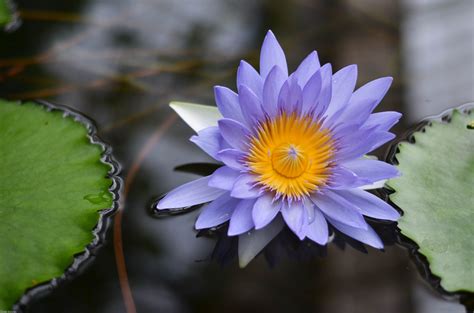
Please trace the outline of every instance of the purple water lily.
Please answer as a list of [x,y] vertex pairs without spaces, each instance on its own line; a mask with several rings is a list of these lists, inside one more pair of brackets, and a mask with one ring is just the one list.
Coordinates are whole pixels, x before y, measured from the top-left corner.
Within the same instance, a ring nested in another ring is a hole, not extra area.
[[284,52],[270,30],[263,41],[260,59],[260,73],[243,60],[240,64],[237,75],[238,94],[225,87],[215,86],[215,96],[218,109],[222,115],[215,118],[217,125],[197,128],[199,133],[190,140],[223,165],[211,175],[185,184],[168,193],[157,205],[158,209],[176,208],[206,203],[195,224],[196,229],[212,228],[229,221],[228,236],[239,236],[239,254],[241,265],[245,265],[286,225],[302,240],[307,238],[323,246],[329,239],[328,223],[344,234],[376,248],[383,248],[383,242],[365,220],[364,216],[387,220],[398,220],[399,213],[379,198],[364,190],[364,187],[398,175],[397,168],[365,155],[395,137],[388,131],[402,116],[397,112],[372,113],[391,85],[392,78],[386,77],[372,81],[354,91],[357,75],[357,66],[350,65],[333,74],[330,63],[321,66],[316,52],[310,53],[293,73],[289,76]]

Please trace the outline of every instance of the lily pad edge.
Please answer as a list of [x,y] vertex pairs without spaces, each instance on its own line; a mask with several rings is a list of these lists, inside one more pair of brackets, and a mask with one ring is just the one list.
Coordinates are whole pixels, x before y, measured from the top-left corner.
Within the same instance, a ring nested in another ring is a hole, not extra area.
[[108,190],[112,195],[112,207],[99,211],[99,218],[97,223],[92,232],[94,239],[85,247],[84,251],[75,254],[72,264],[67,267],[62,275],[28,289],[12,307],[13,312],[23,312],[30,302],[48,294],[68,281],[72,280],[88,266],[91,264],[95,256],[104,243],[106,234],[112,220],[112,216],[118,211],[120,203],[120,197],[123,185],[122,179],[119,175],[121,171],[121,166],[115,159],[112,154],[112,148],[97,135],[97,127],[94,121],[83,114],[68,107],[63,105],[55,104],[42,100],[34,100],[30,101],[11,101],[12,103],[17,102],[18,106],[24,103],[34,103],[43,107],[47,112],[57,111],[62,112],[64,118],[70,118],[86,127],[87,131],[87,135],[92,145],[99,145],[102,150],[100,161],[105,164],[111,166],[107,176],[113,183]]
[[[460,303],[464,305],[468,309],[474,309],[474,293],[466,291],[451,292],[444,289],[441,284],[441,278],[432,272],[428,261],[425,255],[420,252],[418,244],[413,240],[402,234],[401,230],[397,225],[396,230],[397,238],[397,243],[408,250],[409,254],[421,275],[433,288],[443,296],[451,300],[459,299]],[[450,123],[453,112],[457,111],[464,114],[474,111],[474,103],[470,102],[453,108],[448,109],[439,114],[426,117],[392,142],[386,154],[385,161],[390,164],[398,165],[398,161],[395,155],[399,152],[398,148],[399,144],[406,142],[414,144],[415,140],[414,136],[416,132],[421,132],[434,121],[444,123]],[[403,214],[405,212],[391,200],[390,195],[395,191],[386,185],[380,192],[384,200]]]

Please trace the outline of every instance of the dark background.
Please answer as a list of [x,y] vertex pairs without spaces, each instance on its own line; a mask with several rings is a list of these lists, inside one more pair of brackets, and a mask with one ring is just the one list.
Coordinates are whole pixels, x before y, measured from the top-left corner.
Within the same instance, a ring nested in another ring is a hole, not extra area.
[[[378,110],[398,110],[405,116],[395,130],[399,134],[422,117],[474,100],[473,64],[474,4],[471,0],[448,1],[434,0],[399,1],[360,0],[294,1],[272,0],[247,1],[237,0],[93,0],[87,1],[16,1],[23,24],[13,33],[0,33],[0,97],[10,99],[44,99],[80,110],[97,122],[100,136],[114,147],[115,156],[123,166],[124,177],[136,164],[147,142],[151,143],[135,179],[131,182],[122,222],[124,251],[130,283],[138,312],[299,312],[386,313],[415,312],[419,313],[464,312],[463,307],[442,297],[422,279],[409,257],[407,250],[399,246],[388,246],[384,253],[370,248],[368,255],[348,247],[343,251],[330,244],[327,257],[304,262],[284,261],[271,269],[261,256],[244,269],[239,269],[236,261],[224,267],[208,260],[215,241],[207,238],[196,238],[192,226],[197,212],[165,219],[150,218],[147,206],[152,198],[196,177],[190,174],[174,172],[173,167],[185,163],[211,160],[187,139],[194,133],[167,106],[170,100],[214,104],[212,86],[219,84],[234,87],[238,61],[244,58],[257,67],[260,46],[266,31],[272,29],[282,44],[292,71],[311,50],[318,50],[322,63],[331,62],[336,70],[352,62],[359,65],[359,86],[380,76],[394,76],[394,84]],[[30,312],[125,312],[114,257],[112,228],[107,241],[93,264],[74,280],[66,283],[46,297],[33,301],[29,307]],[[385,147],[378,150],[379,157],[384,155]]]

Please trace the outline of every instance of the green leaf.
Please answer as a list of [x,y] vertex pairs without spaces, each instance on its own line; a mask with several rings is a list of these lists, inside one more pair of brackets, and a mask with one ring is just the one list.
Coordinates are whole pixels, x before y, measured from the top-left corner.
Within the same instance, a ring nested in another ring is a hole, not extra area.
[[419,247],[419,252],[427,258],[431,272],[441,278],[441,286],[448,291],[474,291],[474,273],[473,269],[474,255],[474,130],[467,128],[474,118],[472,113],[463,114],[458,110],[453,110],[450,122],[432,121],[421,130],[413,133],[414,143],[403,142],[398,145],[399,152],[395,156],[403,176],[389,181],[388,185],[396,192],[390,195],[390,200],[403,210],[404,214],[398,224],[402,234],[415,242]]
[[116,204],[112,190],[116,188],[118,182],[111,172],[113,167],[104,145],[97,143],[93,128],[78,115],[69,111],[35,103],[26,103],[22,104],[0,100],[0,284],[0,310],[9,310],[26,290],[61,276],[74,260],[76,266],[79,261],[73,256],[97,245],[98,239],[94,236],[101,230],[102,218],[113,212]]
[[14,19],[14,14],[12,6],[9,1],[5,0],[0,0],[0,26],[4,27],[13,22],[15,18]]

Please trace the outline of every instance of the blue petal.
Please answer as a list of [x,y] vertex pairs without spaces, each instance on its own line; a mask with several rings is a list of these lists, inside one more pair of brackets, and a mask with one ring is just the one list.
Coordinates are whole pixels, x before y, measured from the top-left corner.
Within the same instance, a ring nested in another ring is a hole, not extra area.
[[225,193],[227,191],[220,189],[207,186],[210,179],[210,175],[187,183],[176,188],[171,191],[158,203],[157,208],[158,209],[180,208],[205,203],[213,200]]
[[236,179],[240,176],[240,172],[230,168],[231,167],[223,166],[219,168],[211,175],[210,174],[210,179],[208,185],[211,187],[227,190],[229,191],[232,190],[234,184]]
[[347,105],[340,110],[335,114],[331,116],[329,120],[324,124],[328,126],[332,125],[336,125],[339,123],[351,123],[357,125],[361,125],[365,123],[369,117],[373,109],[373,104],[377,101],[373,99],[367,99],[359,102],[357,105]]
[[241,107],[242,113],[247,124],[247,125],[254,126],[260,121],[263,120],[264,117],[261,100],[246,86],[241,86],[239,89],[239,100]]
[[394,134],[387,132],[375,131],[372,129],[361,129],[345,137],[341,137],[339,149],[336,154],[335,160],[342,162],[358,158],[364,155],[377,148],[383,144],[393,139],[395,136]]
[[223,223],[229,220],[235,208],[240,200],[230,197],[228,191],[226,193],[205,206],[203,208],[195,224],[195,229],[204,229],[214,227]]
[[365,128],[375,128],[375,130],[382,131],[387,131],[398,122],[402,115],[402,114],[397,112],[391,111],[387,111],[383,112],[380,112],[371,114],[363,126]]
[[317,72],[313,74],[307,83],[304,87],[302,93],[303,104],[302,105],[302,110],[303,114],[311,111],[315,108],[319,98],[322,86],[322,81],[321,72],[317,70]]
[[234,120],[228,119],[220,119],[218,122],[218,126],[224,139],[233,147],[242,151],[248,151],[248,139],[251,135],[249,131],[246,126],[241,123]]
[[304,229],[303,225],[304,225],[305,210],[302,203],[300,201],[296,201],[289,205],[286,203],[283,204],[281,210],[282,215],[286,223],[293,232],[298,236],[300,240],[304,239],[305,235],[304,234]]
[[313,51],[302,61],[295,72],[295,77],[297,81],[301,87],[302,88],[306,85],[309,80],[320,68],[320,64],[317,52]]
[[357,186],[358,178],[354,173],[349,170],[341,166],[337,166],[331,170],[331,175],[330,180],[328,184],[330,189],[341,189],[354,188],[368,183],[364,183]]
[[360,101],[364,101],[368,99],[374,99],[376,100],[373,105],[372,110],[378,105],[385,95],[390,87],[391,83],[392,83],[393,79],[392,77],[384,77],[372,81],[366,84],[355,91],[352,96],[350,100],[350,105],[357,105]]
[[267,77],[264,83],[263,92],[263,108],[266,113],[271,117],[276,117],[278,113],[278,106],[277,108],[278,101],[278,97],[280,93],[281,88],[288,77],[283,72],[278,66],[274,66]]
[[305,233],[308,238],[321,245],[325,245],[328,240],[328,226],[326,220],[324,216],[318,208],[314,208],[314,220],[311,224],[305,225]]
[[285,76],[288,76],[288,71],[286,59],[285,55],[280,45],[272,32],[268,31],[266,35],[261,49],[260,60],[260,74],[264,80],[275,65],[279,66],[283,72]]
[[234,169],[239,171],[246,170],[246,168],[242,161],[246,156],[247,155],[239,150],[233,149],[223,149],[225,150],[221,150],[218,154],[219,159],[226,165]]
[[231,192],[231,196],[236,198],[245,199],[250,199],[257,198],[260,193],[260,189],[254,186],[256,179],[256,175],[246,174],[241,174],[235,182],[233,188]]
[[274,202],[274,197],[270,194],[267,193],[257,199],[254,206],[252,211],[252,215],[255,226],[256,229],[260,229],[268,225],[276,216],[280,210],[281,206],[281,201]]
[[400,217],[399,213],[387,203],[376,196],[370,193],[363,190],[357,189],[349,189],[351,190],[336,191],[339,195],[356,206],[363,215],[375,218],[380,219],[395,221]]
[[302,106],[302,92],[301,88],[294,79],[294,77],[290,77],[283,85],[280,92],[278,102],[278,107],[279,111],[284,112],[291,113],[295,112],[298,116],[301,112]]
[[358,159],[350,161],[340,164],[345,168],[351,171],[357,176],[359,180],[363,180],[365,182],[361,186],[365,184],[370,184],[380,180],[387,179],[399,176],[399,171],[394,166],[381,161],[376,160],[364,159]]
[[259,99],[262,99],[263,85],[263,80],[259,74],[251,65],[246,62],[242,60],[237,71],[237,87],[240,91],[240,86],[244,85],[248,87]]
[[339,222],[353,227],[367,229],[367,224],[357,208],[349,202],[343,198],[336,194],[326,189],[324,194],[316,194],[311,197],[311,199],[322,212],[326,216],[331,218]]
[[228,233],[229,236],[239,235],[248,231],[252,229],[254,225],[252,218],[252,210],[255,200],[254,199],[250,200],[241,200],[235,209],[232,215],[229,226]]
[[239,102],[238,95],[227,87],[216,86],[214,89],[215,98],[217,106],[219,110],[223,117],[236,120],[242,123],[243,118]]
[[367,229],[356,228],[348,226],[330,218],[327,220],[337,229],[348,236],[364,243],[378,249],[383,249],[384,245],[380,238],[374,230],[368,225]]
[[329,63],[322,66],[320,70],[322,81],[321,89],[318,102],[314,108],[314,116],[318,117],[322,116],[326,112],[331,101],[333,91],[332,90],[333,86],[332,85],[332,67]]
[[346,105],[351,97],[354,90],[357,78],[357,65],[350,65],[343,68],[337,72],[333,75],[332,84],[332,98],[328,108],[325,115],[329,117],[341,111]]
[[219,161],[220,159],[217,153],[222,149],[223,143],[223,139],[219,130],[217,126],[212,126],[202,130],[198,132],[198,134],[191,137],[190,140],[194,143],[210,156]]

